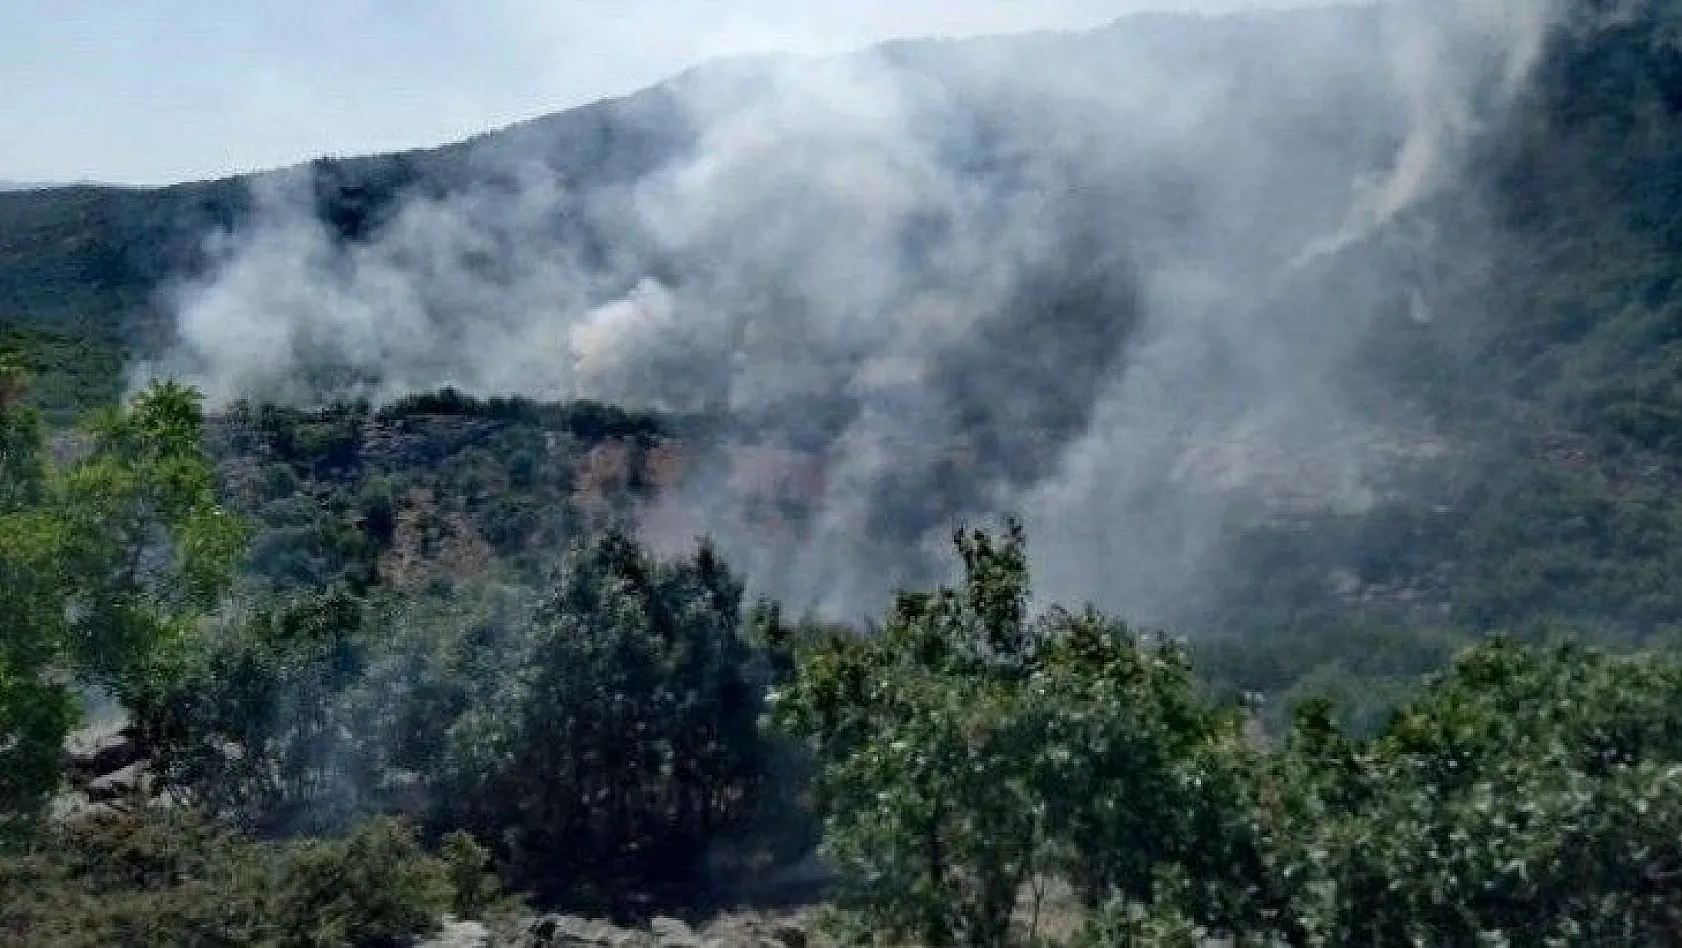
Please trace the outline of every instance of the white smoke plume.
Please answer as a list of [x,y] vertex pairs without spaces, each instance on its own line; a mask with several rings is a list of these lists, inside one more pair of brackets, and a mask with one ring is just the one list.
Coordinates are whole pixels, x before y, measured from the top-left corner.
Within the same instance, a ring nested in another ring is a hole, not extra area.
[[[1447,0],[1222,17],[1142,16],[1090,34],[903,44],[830,60],[760,60],[708,67],[591,114],[480,139],[449,153],[467,184],[405,194],[365,232],[347,236],[323,220],[309,169],[260,180],[255,222],[221,238],[212,270],[179,290],[178,347],[144,371],[187,376],[217,399],[383,397],[440,386],[726,414],[738,433],[644,524],[657,541],[712,533],[759,587],[805,609],[872,612],[895,585],[927,579],[954,520],[1016,512],[1026,515],[1046,598],[1098,600],[1144,621],[1184,621],[1236,515],[1293,505],[1357,510],[1373,502],[1385,452],[1423,451],[1432,441],[1406,417],[1378,419],[1350,402],[1339,381],[1372,318],[1328,299],[1281,313],[1268,296],[1310,262],[1351,246],[1454,180],[1467,138],[1520,88],[1541,47],[1551,8],[1525,0]],[[793,523],[763,516],[764,497],[795,480],[811,513]]]
[[[1381,8],[1388,70],[1406,108],[1406,133],[1388,169],[1358,181],[1356,198],[1344,225],[1332,236],[1312,242],[1303,256],[1312,258],[1342,250],[1390,222],[1398,214],[1433,196],[1455,178],[1465,151],[1481,129],[1478,125],[1511,105],[1540,56],[1548,31],[1559,15],[1559,0],[1459,0],[1446,2],[1392,4]],[[1492,69],[1497,77],[1492,83],[1484,74]]]

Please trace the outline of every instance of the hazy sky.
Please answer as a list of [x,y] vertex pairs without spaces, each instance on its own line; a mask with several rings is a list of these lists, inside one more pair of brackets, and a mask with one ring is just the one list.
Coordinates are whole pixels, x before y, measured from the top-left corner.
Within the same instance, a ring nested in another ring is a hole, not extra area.
[[354,154],[441,143],[512,121],[642,87],[700,60],[759,50],[836,51],[896,36],[948,35],[1091,26],[1143,9],[1221,10],[1288,3],[1282,0],[437,0],[0,0],[0,180],[96,180],[133,183],[161,183],[286,164],[323,154]]

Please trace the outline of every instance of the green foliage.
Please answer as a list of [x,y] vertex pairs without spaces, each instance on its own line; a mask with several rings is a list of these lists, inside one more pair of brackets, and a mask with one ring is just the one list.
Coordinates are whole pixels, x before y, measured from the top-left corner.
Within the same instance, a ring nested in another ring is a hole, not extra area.
[[585,400],[561,404],[545,403],[522,397],[497,397],[478,399],[449,387],[436,392],[407,396],[379,410],[381,420],[391,421],[418,415],[454,416],[504,422],[513,422],[565,431],[580,438],[593,441],[614,438],[658,439],[670,434],[668,422],[655,414],[629,412],[619,407]]
[[488,837],[505,839],[515,875],[555,895],[584,884],[599,886],[653,886],[690,881],[710,848],[744,830],[764,786],[763,746],[756,731],[763,689],[755,653],[741,635],[740,582],[704,544],[689,560],[657,564],[633,540],[611,531],[574,551],[560,573],[555,594],[540,610],[527,650],[489,703],[469,710],[451,728],[450,772],[442,798],[450,818]]
[[453,895],[451,913],[462,918],[480,918],[500,897],[500,880],[489,868],[493,854],[466,832],[456,831],[446,835],[441,842],[439,856],[445,865]]
[[408,829],[390,820],[373,821],[341,841],[307,841],[278,845],[257,843],[228,831],[189,810],[176,810],[90,817],[50,831],[29,854],[0,862],[0,944],[65,946],[146,945],[250,945],[271,948],[377,948],[409,944],[415,936],[433,930],[452,898],[443,862],[423,852]]
[[1385,726],[1393,712],[1415,694],[1424,678],[1447,667],[1455,654],[1472,640],[1464,633],[1416,629],[1404,625],[1354,619],[1338,622],[1307,623],[1250,634],[1219,635],[1191,642],[1192,663],[1211,700],[1226,704],[1241,704],[1263,699],[1261,720],[1272,735],[1288,731],[1290,708],[1309,698],[1331,698],[1340,726],[1362,736],[1372,736]]
[[1021,533],[1015,526],[1001,543],[981,531],[957,537],[966,577],[959,588],[902,595],[878,636],[868,639],[833,637],[804,651],[794,684],[776,699],[773,716],[781,728],[806,740],[820,765],[814,791],[825,828],[825,850],[844,875],[843,902],[865,914],[869,929],[882,939],[915,938],[927,944],[998,945],[1010,938],[1012,915],[1027,883],[1052,873],[1070,880],[1094,905],[1110,898],[1149,899],[1158,868],[1179,863],[1216,874],[1219,861],[1241,856],[1210,811],[1230,789],[1204,753],[1234,740],[1234,723],[1199,705],[1182,648],[1091,613],[1029,617],[1026,557]]
[[1172,898],[1165,898],[1148,906],[1116,900],[1107,904],[1088,918],[1071,941],[1071,948],[1204,948],[1208,931],[1193,921],[1177,906]]
[[844,877],[840,897],[870,941],[999,946],[1025,939],[1019,901],[1054,879],[1073,887],[1090,910],[1077,944],[1191,945],[1219,933],[1260,944],[1327,945],[1673,943],[1682,911],[1682,661],[1650,654],[1621,657],[1575,645],[1533,647],[1501,639],[1467,649],[1369,739],[1346,735],[1331,700],[1302,700],[1282,747],[1269,751],[1244,739],[1237,718],[1201,701],[1182,650],[1092,613],[1028,616],[1025,555],[1015,529],[1002,544],[982,533],[959,537],[965,582],[930,594],[904,594],[876,637],[828,636],[799,644],[795,681],[773,702],[776,723],[808,741],[819,768],[813,789],[827,852]]
[[28,854],[0,861],[0,940],[6,944],[103,945],[126,942],[138,944],[254,944],[270,912],[274,873],[263,850],[186,811],[130,817],[108,816],[87,819],[48,831]]
[[202,448],[203,418],[197,393],[172,383],[156,383],[140,394],[126,410],[101,412],[88,427],[89,453],[65,471],[62,483],[63,514],[70,532],[62,552],[64,572],[79,585],[71,632],[86,671],[122,695],[142,686],[150,659],[178,648],[194,620],[213,604],[228,585],[231,567],[246,538],[242,526],[220,506],[214,493],[213,472]]
[[1498,642],[1470,650],[1372,742],[1353,741],[1336,732],[1326,705],[1305,705],[1284,751],[1259,765],[1255,817],[1265,849],[1264,869],[1236,893],[1248,902],[1246,930],[1300,944],[1628,944],[1673,942],[1682,901],[1672,874],[1682,855],[1675,845],[1682,816],[1677,711],[1682,664],[1654,657],[1615,658],[1573,647],[1539,650]]
[[153,385],[125,409],[104,411],[88,427],[78,457],[63,466],[50,462],[36,413],[22,401],[20,374],[5,369],[0,375],[0,596],[7,605],[0,613],[0,793],[0,828],[27,815],[57,783],[59,747],[77,712],[72,687],[94,683],[126,698],[139,695],[165,674],[182,651],[196,621],[224,592],[243,537],[242,527],[215,502],[210,466],[199,443],[203,424],[196,393],[172,384]]
[[161,763],[166,784],[203,809],[262,834],[337,832],[374,806],[368,800],[380,786],[387,734],[370,727],[373,696],[358,688],[367,678],[370,645],[366,604],[344,592],[304,598],[209,631],[174,678],[134,703],[138,722]]
[[412,936],[430,931],[454,900],[446,864],[426,854],[408,828],[391,818],[375,818],[342,840],[303,842],[294,846],[278,877],[277,913],[289,930],[287,941],[302,946],[356,945],[371,948],[394,948],[411,943]]
[[[1237,524],[1230,583],[1197,608],[1228,637],[1196,646],[1200,699],[1186,648],[1091,612],[1030,611],[1022,536],[962,535],[960,586],[901,597],[875,636],[785,625],[769,605],[742,636],[741,585],[710,549],[665,564],[611,531],[575,549],[551,590],[533,591],[552,551],[628,518],[650,489],[649,452],[674,433],[758,437],[604,406],[426,393],[385,408],[237,406],[211,426],[225,478],[213,485],[196,397],[167,384],[97,418],[81,435],[50,441],[40,419],[115,400],[121,351],[153,335],[150,289],[194,259],[202,227],[238,217],[243,187],[222,182],[159,195],[86,188],[0,199],[0,305],[17,318],[0,331],[0,355],[42,378],[27,393],[11,370],[0,379],[0,832],[14,838],[55,784],[77,684],[110,687],[134,710],[165,787],[219,821],[178,813],[47,828],[23,856],[0,864],[0,936],[64,943],[393,944],[449,908],[472,914],[496,898],[492,861],[548,896],[606,900],[693,881],[703,863],[788,814],[779,778],[806,778],[848,904],[874,939],[989,945],[1024,937],[1018,903],[1053,881],[1071,886],[1090,912],[1082,944],[1191,944],[1211,932],[1299,945],[1676,943],[1682,922],[1682,673],[1672,658],[1496,643],[1471,648],[1419,695],[1418,677],[1495,628],[1541,637],[1560,619],[1597,641],[1649,646],[1682,624],[1682,394],[1677,271],[1682,244],[1682,71],[1675,11],[1638,1],[1613,18],[1577,18],[1551,41],[1510,125],[1476,147],[1466,181],[1339,259],[1344,278],[1399,266],[1450,320],[1381,320],[1351,370],[1375,402],[1420,410],[1451,447],[1451,463],[1398,468],[1398,490],[1372,511]],[[1040,452],[1005,448],[1084,426],[1085,392],[1133,328],[1077,259],[1020,307],[1076,328],[1085,346],[1048,356],[1068,368],[1069,393],[995,409],[967,396],[958,408],[986,460],[894,475],[868,533],[912,541],[925,520],[978,500],[989,475],[1033,480]],[[318,167],[319,207],[341,240],[370,234],[420,167],[402,160]],[[996,373],[940,365],[965,390],[1040,372],[1006,320],[987,329]],[[247,602],[207,624],[241,537],[215,495],[259,522]],[[797,406],[796,442],[821,449],[859,406],[822,392]],[[1411,226],[1449,234],[1479,233],[1477,254],[1405,257]],[[811,750],[809,763],[754,732],[766,686],[779,687],[771,718]],[[441,861],[428,856],[385,812],[410,814],[444,847]],[[340,839],[254,844],[221,823],[273,837],[316,832]],[[1272,700],[1260,723],[1227,709],[1257,692]],[[1284,736],[1280,747],[1254,740],[1257,722]]]
[[[650,455],[668,425],[664,417],[630,414],[588,403],[546,404],[523,399],[478,400],[449,390],[413,396],[377,411],[364,404],[342,404],[311,411],[238,402],[212,424],[212,440],[223,477],[222,492],[229,505],[256,523],[246,578],[250,587],[286,595],[344,583],[361,592],[400,585],[412,593],[434,585],[452,589],[494,577],[531,588],[545,579],[559,553],[593,531],[627,524],[637,505],[654,492]],[[585,478],[593,466],[616,469],[614,474]]]
[[[225,819],[264,835],[339,833],[372,813],[405,812],[439,834],[462,828],[485,841],[513,881],[548,895],[618,901],[635,892],[669,892],[695,882],[706,858],[732,848],[750,857],[757,827],[777,828],[770,802],[779,786],[768,771],[778,752],[756,730],[770,664],[743,636],[739,582],[708,546],[678,563],[657,563],[628,536],[608,532],[571,554],[548,600],[532,606],[516,591],[499,595],[483,589],[445,605],[368,601],[344,590],[304,596],[208,630],[178,676],[145,703],[139,714],[166,788]],[[471,839],[459,836],[451,851],[465,859]]]
[[121,395],[123,353],[119,348],[99,339],[85,336],[0,327],[0,361],[8,361],[27,371],[34,380],[28,396],[48,421],[56,425],[69,425],[84,412],[116,403]]

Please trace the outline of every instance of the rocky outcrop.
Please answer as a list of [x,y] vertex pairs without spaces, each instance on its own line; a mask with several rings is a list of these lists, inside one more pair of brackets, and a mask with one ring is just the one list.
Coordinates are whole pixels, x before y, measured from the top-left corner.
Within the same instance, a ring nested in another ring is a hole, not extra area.
[[74,732],[66,739],[62,767],[68,788],[54,800],[52,810],[58,819],[76,819],[103,812],[120,812],[133,809],[137,804],[157,800],[156,780],[137,736],[125,720],[119,719],[105,724]]
[[446,919],[440,930],[435,936],[417,944],[415,948],[490,948],[493,944],[493,936],[491,930],[482,923],[473,921],[460,921],[453,919]]
[[550,915],[531,920],[513,943],[514,948],[806,948],[809,943],[808,929],[804,920],[750,915],[721,916],[698,931],[682,920],[658,916],[645,927],[625,928],[603,921],[566,915]]
[[72,784],[82,786],[130,767],[141,760],[143,753],[132,730],[126,727],[110,729],[90,729],[73,733],[65,742],[64,769]]
[[88,782],[83,789],[90,801],[97,803],[150,796],[153,790],[154,782],[146,761],[136,761],[111,773],[105,774]]

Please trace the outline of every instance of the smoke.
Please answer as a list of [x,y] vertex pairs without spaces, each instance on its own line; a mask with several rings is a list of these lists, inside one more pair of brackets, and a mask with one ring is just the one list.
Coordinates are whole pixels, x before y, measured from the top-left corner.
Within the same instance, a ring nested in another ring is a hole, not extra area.
[[[185,376],[219,402],[243,396],[307,402],[441,387],[723,414],[731,435],[697,452],[685,483],[645,515],[644,531],[663,544],[711,533],[758,587],[804,609],[874,612],[895,586],[940,576],[945,536],[955,521],[1018,512],[1029,521],[1044,599],[1095,600],[1143,621],[1190,622],[1234,523],[1286,509],[1360,510],[1373,504],[1391,457],[1432,443],[1427,424],[1398,410],[1381,419],[1347,395],[1342,380],[1377,314],[1315,287],[1312,272],[1453,183],[1470,140],[1521,88],[1549,24],[1549,7],[1519,0],[1444,1],[1221,17],[1144,16],[1085,34],[899,44],[828,60],[763,59],[702,68],[638,97],[472,142],[439,157],[465,185],[405,190],[381,212],[348,228],[323,211],[318,177],[308,168],[258,179],[254,222],[217,240],[212,270],[176,290],[178,345],[140,373]],[[1399,296],[1421,311],[1419,287],[1401,285],[1354,298]],[[1342,273],[1342,280],[1384,282],[1386,274]]]
[[1549,28],[1559,14],[1559,0],[1438,0],[1428,3],[1398,4],[1382,8],[1389,72],[1406,108],[1407,131],[1388,171],[1361,179],[1348,220],[1334,236],[1310,244],[1304,258],[1334,253],[1377,231],[1400,213],[1435,195],[1455,179],[1467,148],[1475,142],[1481,120],[1493,119],[1512,104],[1541,54]]

